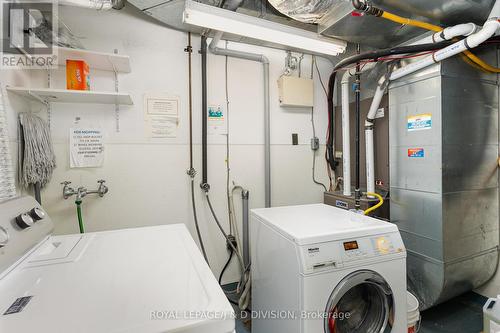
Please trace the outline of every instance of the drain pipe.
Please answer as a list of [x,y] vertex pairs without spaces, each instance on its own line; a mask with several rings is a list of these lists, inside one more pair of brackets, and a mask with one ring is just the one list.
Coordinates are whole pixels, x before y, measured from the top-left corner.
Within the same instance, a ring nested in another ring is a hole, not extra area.
[[[391,82],[438,63],[444,60],[476,47],[495,35],[500,28],[499,15],[500,17],[500,0],[497,0],[494,5],[490,14],[482,29],[478,32],[472,32],[476,30],[475,26],[469,25],[469,30],[465,26],[452,30],[448,30],[448,36],[443,32],[440,38],[453,38],[451,32],[460,33],[458,32],[468,33],[472,33],[466,38],[434,53],[421,60],[394,71],[385,76],[380,80],[365,123],[365,125],[371,126],[376,113],[380,105],[385,90]],[[367,180],[367,186],[371,188],[375,188],[374,171],[374,159],[367,159],[367,175],[372,175]],[[369,143],[367,139],[366,143],[367,157],[372,155],[374,150],[373,139]],[[373,136],[373,125],[372,128],[367,128],[367,135]]]
[[201,37],[201,47],[200,51],[201,55],[202,94],[202,181],[200,187],[206,192],[208,192],[210,188],[208,181],[208,163],[207,159],[208,149],[208,128],[207,130],[208,122],[208,118],[207,111],[208,113],[207,90],[207,38],[204,34]]
[[250,264],[250,260],[249,239],[249,190],[242,190],[242,215],[243,237],[243,259],[245,268],[248,268]]
[[341,100],[342,106],[342,129],[343,161],[343,195],[349,197],[352,195],[351,188],[351,179],[350,136],[350,126],[349,93],[349,79],[351,75],[350,71],[346,71],[342,78],[341,85],[341,92],[342,96]]
[[262,63],[263,67],[263,72],[264,104],[264,120],[265,142],[265,152],[264,156],[265,170],[265,207],[271,207],[271,169],[270,136],[270,107],[269,84],[269,60],[264,54],[256,54],[233,50],[218,48],[217,45],[223,36],[222,32],[218,32],[217,31],[208,48],[212,54],[248,60]]
[[[355,168],[355,177],[356,175],[355,184],[355,209],[360,211],[361,203],[360,176],[360,131],[361,109],[360,105],[361,101],[361,88],[360,63],[358,62],[356,66],[355,83],[355,117],[356,121],[355,132],[356,155]],[[360,43],[357,46],[357,54],[360,55]]]

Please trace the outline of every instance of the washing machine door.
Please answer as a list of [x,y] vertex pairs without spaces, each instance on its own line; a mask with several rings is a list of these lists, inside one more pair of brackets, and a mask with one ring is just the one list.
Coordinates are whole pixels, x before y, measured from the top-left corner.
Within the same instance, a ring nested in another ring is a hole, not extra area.
[[392,316],[394,300],[392,290],[385,280],[377,272],[366,270],[361,270],[352,273],[345,277],[336,287],[329,298],[325,312],[327,315],[324,321],[324,329],[325,333],[350,333],[354,332],[375,333],[379,333],[390,332],[389,321]]

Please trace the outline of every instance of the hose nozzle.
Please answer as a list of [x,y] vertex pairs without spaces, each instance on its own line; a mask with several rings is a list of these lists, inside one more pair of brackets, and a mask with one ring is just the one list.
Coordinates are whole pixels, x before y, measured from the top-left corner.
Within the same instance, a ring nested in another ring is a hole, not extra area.
[[382,16],[384,12],[382,9],[372,6],[369,1],[365,0],[352,0],[353,5],[356,10],[364,12],[371,15],[378,16],[378,17]]

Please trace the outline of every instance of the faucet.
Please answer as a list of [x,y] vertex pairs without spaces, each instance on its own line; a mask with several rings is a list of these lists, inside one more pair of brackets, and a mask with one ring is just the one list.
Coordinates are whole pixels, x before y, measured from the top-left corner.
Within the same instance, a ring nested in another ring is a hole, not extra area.
[[97,181],[100,184],[97,192],[100,197],[104,197],[105,194],[108,193],[109,190],[107,186],[103,184],[106,182],[106,181],[102,179]]
[[90,194],[98,194],[101,198],[109,192],[109,188],[104,184],[106,181],[102,179],[97,181],[100,184],[97,190],[88,191],[86,187],[80,187],[76,190],[70,186],[71,182],[67,181],[62,182],[61,185],[64,185],[63,190],[63,198],[66,199],[76,194],[76,201],[81,201],[86,196]]
[[65,181],[60,184],[64,185],[63,190],[63,198],[66,199],[76,194],[75,202],[77,209],[77,215],[79,226],[80,233],[84,233],[85,229],[82,214],[82,202],[84,197],[90,194],[98,194],[102,198],[109,191],[108,187],[104,184],[105,180],[101,179],[98,180],[99,186],[97,190],[88,191],[86,187],[81,186],[76,189],[76,192],[74,188],[70,187],[71,181]]
[[73,195],[74,195],[77,193],[73,188],[69,186],[72,183],[69,181],[65,181],[60,184],[63,185],[64,185],[63,190],[63,198],[66,199],[67,199]]
[[76,194],[76,198],[75,201],[77,202],[81,202],[83,198],[84,197],[89,193],[85,187],[79,187],[77,190]]

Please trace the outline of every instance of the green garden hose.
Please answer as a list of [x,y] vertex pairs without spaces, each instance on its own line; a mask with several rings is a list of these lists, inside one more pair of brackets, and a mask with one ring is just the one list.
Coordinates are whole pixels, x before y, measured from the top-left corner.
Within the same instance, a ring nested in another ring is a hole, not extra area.
[[77,214],[79,226],[80,232],[81,234],[85,233],[83,220],[82,215],[81,207],[82,201],[80,200],[75,201],[75,203],[77,206]]

